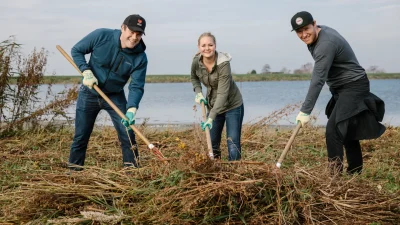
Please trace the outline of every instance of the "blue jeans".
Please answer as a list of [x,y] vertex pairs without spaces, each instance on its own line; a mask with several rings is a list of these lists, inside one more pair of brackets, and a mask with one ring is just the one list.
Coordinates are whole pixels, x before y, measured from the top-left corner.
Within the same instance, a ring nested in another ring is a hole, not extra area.
[[212,143],[213,153],[216,159],[221,157],[221,152],[220,148],[221,138],[222,133],[225,122],[226,122],[226,131],[228,151],[228,161],[241,160],[241,132],[244,113],[244,108],[243,104],[238,107],[221,114],[218,114],[213,121],[212,129],[210,131],[211,141]]
[[[117,131],[119,140],[121,144],[123,160],[124,165],[133,165],[137,166],[136,158],[139,157],[134,132],[131,130],[128,131],[129,137],[126,131],[126,127],[120,122],[121,118],[119,116],[103,98],[92,93],[86,86],[82,85],[80,89],[76,106],[75,133],[72,145],[70,151],[69,164],[72,168],[74,165],[83,166],[84,164],[87,147],[91,133],[92,133],[95,121],[98,114],[102,109],[106,110],[110,116],[113,124]],[[126,107],[127,101],[124,92],[122,91],[119,93],[107,95],[112,102],[124,113],[126,112]]]

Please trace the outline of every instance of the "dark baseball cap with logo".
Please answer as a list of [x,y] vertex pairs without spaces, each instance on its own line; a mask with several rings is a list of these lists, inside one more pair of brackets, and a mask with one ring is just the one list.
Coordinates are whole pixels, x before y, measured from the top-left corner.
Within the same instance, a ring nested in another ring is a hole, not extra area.
[[146,22],[144,18],[137,14],[132,14],[134,15],[130,15],[124,20],[123,24],[127,26],[131,31],[135,31],[142,32],[144,35],[145,33]]
[[303,11],[297,13],[292,17],[291,21],[292,29],[293,29],[292,31],[296,30],[303,27],[313,23],[314,21],[313,17],[312,16],[309,12]]

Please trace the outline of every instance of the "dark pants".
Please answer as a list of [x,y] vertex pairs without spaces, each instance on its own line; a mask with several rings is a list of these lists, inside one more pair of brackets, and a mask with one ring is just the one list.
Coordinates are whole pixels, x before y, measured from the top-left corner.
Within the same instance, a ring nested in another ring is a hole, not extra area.
[[226,122],[226,131],[228,151],[228,161],[241,160],[241,132],[244,113],[244,108],[243,104],[236,108],[230,110],[224,113],[217,115],[213,122],[212,128],[210,132],[211,139],[213,151],[215,158],[221,158],[221,152],[220,148],[221,138],[222,133],[225,122]]
[[[74,165],[83,166],[85,159],[86,151],[90,136],[92,132],[97,115],[103,109],[107,111],[111,118],[113,124],[117,131],[119,140],[121,144],[123,159],[123,164],[128,166],[133,164],[137,166],[136,159],[138,156],[138,149],[137,151],[135,136],[132,130],[128,130],[129,138],[125,126],[120,122],[121,118],[101,96],[98,96],[92,93],[87,87],[82,85],[80,89],[76,106],[75,133],[72,145],[71,145],[69,161],[70,167],[73,167]],[[126,112],[126,105],[127,101],[124,93],[122,90],[120,93],[107,95],[112,102],[124,113]],[[134,151],[132,151],[132,146],[134,147]]]
[[[363,164],[362,153],[360,144],[359,140],[349,140],[345,137],[341,137],[338,130],[335,122],[336,114],[336,110],[333,110],[329,118],[326,128],[326,139],[328,154],[328,159],[332,172],[336,172],[341,173],[343,170],[343,154],[344,156],[343,146],[345,147],[348,165],[347,172],[350,174],[357,173],[361,173]],[[351,121],[353,118],[348,119]],[[348,124],[352,124],[351,122]]]

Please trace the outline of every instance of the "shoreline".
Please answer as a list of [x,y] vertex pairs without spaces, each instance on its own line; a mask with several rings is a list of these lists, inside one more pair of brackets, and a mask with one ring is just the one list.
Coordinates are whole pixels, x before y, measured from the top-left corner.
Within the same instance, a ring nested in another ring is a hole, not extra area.
[[[169,130],[178,131],[183,131],[190,130],[196,127],[201,127],[196,123],[148,123],[139,123],[134,125],[141,130],[143,127],[146,129],[161,131]],[[75,124],[74,126],[75,121],[73,120],[68,121],[64,120],[56,120],[51,122],[47,121],[39,121],[40,126],[46,127],[47,126],[51,126],[59,128],[74,128]],[[285,131],[289,130],[293,130],[296,126],[296,124],[290,125],[269,124],[271,125],[263,125],[269,130],[273,130],[278,131],[282,130]],[[108,128],[112,128],[114,126],[111,124],[96,124],[95,122],[94,129]],[[313,128],[320,129],[325,129],[326,125],[312,125]],[[25,124],[23,128],[28,129],[36,125],[29,124]],[[256,124],[254,123],[244,123],[243,128]],[[6,127],[6,124],[2,123],[1,122],[0,127]]]
[[[311,79],[311,74],[280,74],[273,73],[269,74],[233,74],[233,78],[235,82],[254,82],[277,81],[303,81]],[[190,75],[186,74],[180,75],[146,75],[146,83],[191,83]],[[82,77],[78,75],[52,75],[50,76],[44,76],[43,84],[78,84],[82,82]],[[400,73],[383,73],[381,74],[368,74],[368,78],[371,80],[380,79],[400,79]],[[11,77],[11,83],[16,83],[18,77]]]

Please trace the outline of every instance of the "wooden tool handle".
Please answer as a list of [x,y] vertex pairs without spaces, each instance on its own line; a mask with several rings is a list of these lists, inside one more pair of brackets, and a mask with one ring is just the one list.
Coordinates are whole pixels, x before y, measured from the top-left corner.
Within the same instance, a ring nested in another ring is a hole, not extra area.
[[302,123],[298,123],[293,132],[289,140],[286,145],[284,150],[281,155],[277,163],[276,164],[277,167],[280,168],[282,164],[283,160],[285,157],[295,138],[295,137],[299,131],[302,125],[300,124]]
[[[209,159],[214,159],[214,155],[213,153],[211,139],[210,134],[210,130],[207,126],[205,132],[206,133],[206,137],[208,149],[208,156],[211,158]],[[201,104],[203,120],[206,122],[207,119],[205,106],[203,101],[202,100]]]

